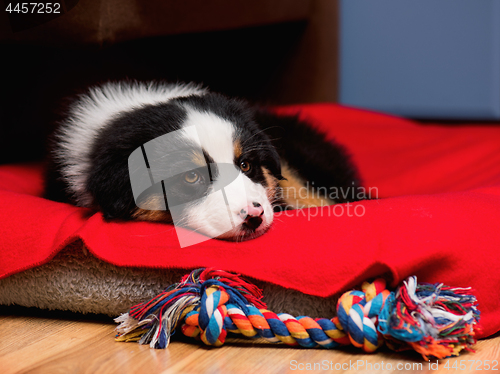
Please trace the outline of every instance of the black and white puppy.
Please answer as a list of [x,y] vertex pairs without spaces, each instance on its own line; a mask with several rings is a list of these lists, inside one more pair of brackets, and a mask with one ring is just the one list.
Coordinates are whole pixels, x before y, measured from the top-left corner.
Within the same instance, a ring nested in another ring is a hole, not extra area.
[[[357,172],[342,147],[329,141],[307,124],[289,116],[277,116],[267,111],[255,108],[240,100],[228,98],[193,84],[178,84],[117,82],[93,87],[74,101],[51,143],[46,189],[46,198],[68,202],[102,211],[104,219],[141,220],[172,223],[172,213],[175,204],[176,223],[208,236],[232,240],[251,239],[264,233],[273,224],[273,210],[335,204],[360,199],[353,191],[360,187]],[[147,193],[134,185],[133,170],[143,170]],[[230,230],[221,226],[228,215],[232,225]],[[343,192],[332,197],[329,193],[333,189]],[[218,189],[224,191],[223,196],[213,192]],[[224,183],[217,187],[217,181],[223,179]],[[163,139],[170,133],[168,143]]]

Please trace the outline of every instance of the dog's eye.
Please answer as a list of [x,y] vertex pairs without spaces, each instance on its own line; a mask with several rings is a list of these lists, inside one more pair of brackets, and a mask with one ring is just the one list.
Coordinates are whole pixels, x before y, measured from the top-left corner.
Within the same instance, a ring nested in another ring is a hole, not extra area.
[[251,166],[249,162],[243,161],[241,162],[240,163],[240,169],[244,172],[248,172],[251,168]]
[[195,172],[193,172],[191,171],[184,174],[184,179],[187,183],[191,184],[196,183],[199,179],[199,175]]

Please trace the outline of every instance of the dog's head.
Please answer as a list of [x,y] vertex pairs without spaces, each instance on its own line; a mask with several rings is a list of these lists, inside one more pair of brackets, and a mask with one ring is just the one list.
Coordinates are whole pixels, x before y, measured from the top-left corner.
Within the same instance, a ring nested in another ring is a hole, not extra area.
[[[135,218],[149,220],[164,220],[166,211],[176,226],[186,227],[209,237],[239,241],[256,237],[264,233],[270,226],[273,220],[273,208],[281,172],[279,156],[264,131],[254,122],[252,110],[243,102],[215,94],[206,94],[171,100],[167,106],[175,106],[180,113],[170,131],[147,142],[134,150],[128,160],[131,185],[137,207],[132,214]],[[158,121],[168,121],[167,108],[150,107],[149,118],[156,117]]]

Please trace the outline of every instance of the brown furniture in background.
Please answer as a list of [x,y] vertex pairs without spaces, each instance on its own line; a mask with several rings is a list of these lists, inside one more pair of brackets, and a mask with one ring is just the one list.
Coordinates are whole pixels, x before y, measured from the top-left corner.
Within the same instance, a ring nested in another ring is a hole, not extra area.
[[62,15],[52,19],[31,15],[0,13],[0,46],[2,53],[0,104],[0,163],[38,159],[43,155],[43,140],[58,119],[57,112],[64,108],[64,97],[70,96],[89,85],[108,80],[125,79],[183,81],[201,82],[215,91],[269,105],[327,101],[337,101],[337,55],[338,43],[337,0],[160,0],[152,1],[130,0],[67,0],[62,3]]

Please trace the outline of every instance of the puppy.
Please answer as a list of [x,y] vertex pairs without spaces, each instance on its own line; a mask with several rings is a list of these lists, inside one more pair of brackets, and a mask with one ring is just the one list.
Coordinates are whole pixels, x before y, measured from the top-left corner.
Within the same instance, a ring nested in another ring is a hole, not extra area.
[[[193,84],[177,84],[116,82],[93,87],[75,99],[50,144],[46,191],[47,198],[101,211],[106,220],[139,220],[174,223],[213,238],[241,241],[257,237],[266,232],[272,224],[274,210],[326,205],[360,199],[355,192],[360,186],[358,175],[344,149],[295,117],[275,115],[268,111],[253,107],[241,100],[228,98]],[[333,190],[342,192],[331,196]]]

